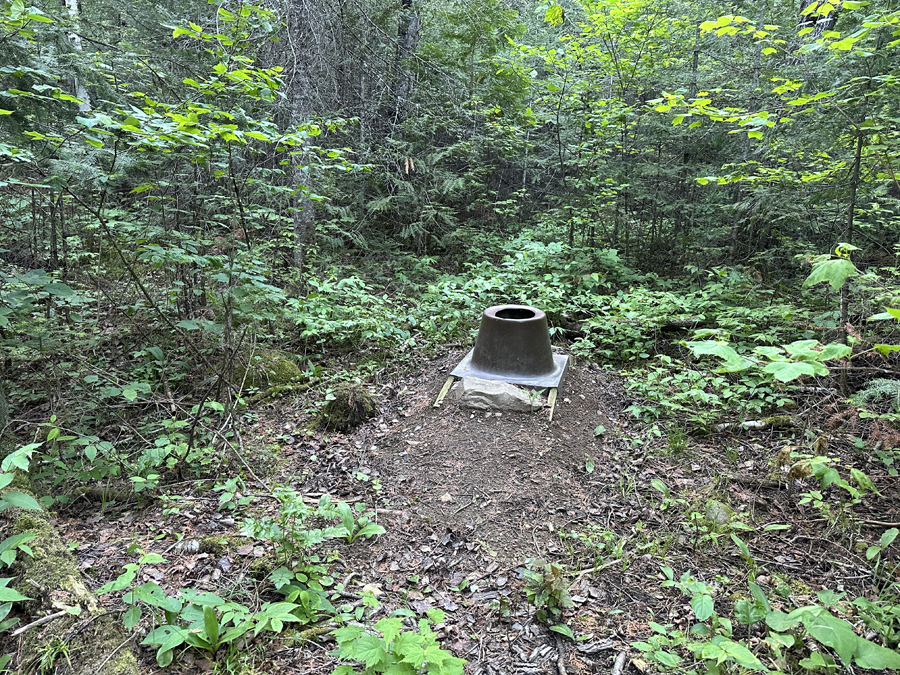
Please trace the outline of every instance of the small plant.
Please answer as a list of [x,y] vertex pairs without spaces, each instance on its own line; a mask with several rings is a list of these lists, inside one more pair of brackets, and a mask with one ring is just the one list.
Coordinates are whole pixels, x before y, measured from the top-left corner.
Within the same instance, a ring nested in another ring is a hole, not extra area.
[[267,539],[275,543],[276,551],[285,563],[291,561],[302,562],[315,546],[329,539],[346,536],[346,529],[342,526],[314,527],[313,520],[331,520],[337,516],[337,512],[328,495],[321,496],[316,508],[308,505],[301,494],[293,490],[281,488],[274,491],[274,495],[281,505],[275,518],[250,519],[245,522],[244,527],[250,536]]
[[219,510],[235,510],[248,504],[253,500],[249,497],[244,496],[246,492],[246,486],[241,477],[233,477],[222,483],[217,483],[213,490],[220,493],[219,498]]
[[868,547],[866,554],[866,558],[869,560],[880,557],[881,553],[890,546],[897,537],[900,532],[897,528],[891,528],[882,533],[879,544]]
[[414,616],[409,610],[396,610],[392,616],[380,620],[374,626],[374,631],[357,624],[352,624],[332,631],[339,645],[335,653],[340,660],[353,661],[358,665],[342,664],[332,671],[332,675],[374,675],[378,673],[395,674],[407,673],[413,675],[426,672],[430,675],[463,675],[465,660],[452,655],[441,647],[430,625],[443,623],[444,612],[431,608],[418,623],[418,631],[405,630],[402,618]]
[[594,565],[599,565],[611,559],[623,559],[623,565],[627,565],[624,549],[628,539],[609,530],[596,525],[591,525],[582,531],[560,532],[560,538],[571,539],[580,542],[592,556]]
[[[228,601],[215,594],[198,592],[192,589],[182,589],[177,596],[168,596],[156,582],[147,582],[125,593],[121,599],[130,607],[124,616],[124,627],[133,629],[146,611],[150,614],[156,627],[149,632],[141,644],[157,648],[156,660],[161,668],[171,664],[174,658],[174,650],[184,645],[200,650],[214,660],[222,647],[227,647],[226,660],[237,654],[236,643],[249,634],[256,635],[265,630],[278,633],[290,622],[309,623],[309,617],[302,606],[289,602],[265,603],[255,612],[240,604]],[[118,578],[97,590],[98,594],[123,590],[132,584],[141,565],[165,561],[156,554],[142,555],[138,563],[125,565],[125,571]]]
[[[24,446],[6,456],[0,464],[0,490],[7,488],[15,478],[15,468],[27,473],[31,455],[42,443],[37,443]],[[19,622],[18,618],[7,619],[13,607],[13,603],[30,599],[9,586],[14,577],[5,577],[0,579],[0,630],[5,630]],[[35,538],[35,534],[27,532],[6,538],[0,544],[0,562],[7,567],[14,563],[18,549],[32,556],[32,552],[26,543]],[[0,511],[15,507],[31,510],[42,510],[41,506],[31,495],[13,490],[0,493]],[[2,655],[0,659],[0,670],[11,661],[12,655]]]
[[564,624],[560,623],[563,611],[574,606],[568,591],[568,585],[560,565],[536,558],[530,558],[526,563],[526,568],[524,572],[526,600],[536,608],[535,617],[538,621],[547,625],[554,631],[575,639],[572,631]]
[[341,526],[344,530],[343,536],[349,544],[362,537],[368,539],[376,535],[386,533],[386,528],[370,520],[375,516],[374,512],[366,512],[366,504],[361,502],[352,507],[347,502],[337,502],[335,508],[341,520]]
[[[838,664],[828,652],[821,649],[809,649],[806,643],[813,641],[834,651],[843,664],[872,669],[895,669],[900,667],[900,655],[896,652],[858,636],[848,622],[833,615],[828,608],[840,607],[842,595],[829,590],[820,591],[817,598],[821,604],[799,607],[788,614],[772,608],[765,594],[757,584],[749,582],[750,597],[737,600],[734,604],[734,618],[739,624],[751,627],[763,624],[763,639],[755,641],[757,648],[765,650],[765,655],[777,668],[771,671],[744,641],[733,639],[731,621],[716,615],[710,587],[685,572],[676,582],[672,568],[663,568],[665,579],[661,586],[675,587],[691,598],[691,606],[698,621],[686,632],[651,622],[650,627],[654,633],[645,641],[631,643],[665,672],[680,667],[685,653],[692,653],[696,659],[704,661],[708,672],[720,674],[727,663],[747,670],[773,672],[789,672],[791,662],[809,670],[835,670]],[[894,618],[881,606],[861,598],[852,604],[864,611],[866,625],[877,626],[882,634],[886,622],[892,625]]]
[[668,433],[668,445],[667,449],[669,454],[673,457],[679,457],[683,456],[687,449],[688,445],[687,435],[682,427],[675,423],[670,426]]
[[[877,492],[874,483],[865,473],[855,468],[850,468],[850,478],[852,483],[841,476],[839,472],[831,465],[834,461],[831,457],[794,453],[790,456],[798,460],[791,468],[788,476],[803,477],[813,476],[819,480],[820,489],[803,493],[799,505],[810,504],[832,523],[847,518],[852,512],[852,507],[860,503],[867,492]],[[832,486],[837,488],[839,508],[833,509],[824,492]]]

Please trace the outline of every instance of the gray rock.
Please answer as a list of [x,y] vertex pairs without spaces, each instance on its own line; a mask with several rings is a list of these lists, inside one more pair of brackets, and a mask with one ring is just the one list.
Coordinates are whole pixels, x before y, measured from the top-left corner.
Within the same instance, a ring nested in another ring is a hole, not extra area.
[[528,392],[511,384],[498,381],[466,377],[455,383],[449,393],[450,397],[466,407],[481,410],[503,410],[521,412],[528,412],[542,407],[546,404],[542,397],[531,397]]
[[729,522],[730,519],[734,512],[728,505],[716,500],[709,500],[706,505],[706,518],[717,525],[723,525]]

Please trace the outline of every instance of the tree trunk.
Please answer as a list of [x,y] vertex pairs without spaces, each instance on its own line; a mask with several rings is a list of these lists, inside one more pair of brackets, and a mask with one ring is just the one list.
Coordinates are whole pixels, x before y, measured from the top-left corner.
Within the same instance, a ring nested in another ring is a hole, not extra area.
[[[855,215],[855,205],[859,181],[861,158],[864,138],[864,134],[858,130],[856,142],[855,157],[850,179],[850,189],[847,218],[842,236],[842,243],[852,244]],[[841,324],[842,343],[847,344],[850,327],[849,322],[849,280],[842,285],[840,299]],[[842,370],[840,376],[840,383],[841,391],[844,396],[849,396],[849,388],[846,370]]]
[[310,197],[310,168],[308,164],[308,152],[304,152],[292,157],[293,170],[292,175],[295,192],[292,199],[294,236],[293,265],[298,272],[302,272],[304,267],[306,248],[313,235],[315,226],[315,217],[313,201]]
[[394,88],[395,98],[394,123],[398,123],[404,118],[407,105],[415,83],[415,73],[409,66],[408,61],[418,44],[421,27],[421,17],[417,9],[413,5],[413,0],[401,0],[401,13],[398,30],[398,36],[395,60],[395,84]]
[[[68,34],[68,38],[76,52],[82,52],[83,50],[81,39],[78,33],[78,29],[79,7],[78,0],[65,0],[65,5],[69,15],[73,22],[74,31]],[[71,80],[75,96],[80,100],[79,107],[79,112],[90,112],[92,108],[89,94],[83,83],[76,74],[72,74]]]
[[2,382],[0,382],[0,439],[6,434],[6,430],[10,423],[10,417],[8,404],[2,387]]

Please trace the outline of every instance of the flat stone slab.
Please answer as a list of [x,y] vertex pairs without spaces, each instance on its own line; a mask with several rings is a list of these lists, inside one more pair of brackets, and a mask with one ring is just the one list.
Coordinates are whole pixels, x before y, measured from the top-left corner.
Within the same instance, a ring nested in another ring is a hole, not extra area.
[[481,410],[494,410],[520,412],[530,412],[543,407],[546,403],[543,397],[537,396],[532,397],[528,392],[512,384],[495,380],[487,380],[471,377],[464,377],[452,386],[448,395],[452,399],[466,407]]

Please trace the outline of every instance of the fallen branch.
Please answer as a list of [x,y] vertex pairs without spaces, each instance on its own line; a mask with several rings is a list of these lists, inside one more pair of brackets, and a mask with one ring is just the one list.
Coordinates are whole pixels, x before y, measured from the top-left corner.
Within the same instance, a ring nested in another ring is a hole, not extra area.
[[600,572],[623,561],[620,557],[606,562],[602,565],[586,568],[573,573],[575,580],[573,584],[582,576],[586,574]]
[[622,675],[625,665],[627,654],[624,650],[617,655],[611,671],[611,675]]
[[558,633],[554,633],[554,635],[556,642],[558,653],[557,663],[556,663],[559,675],[568,675],[565,666],[565,653],[563,643],[561,637]]
[[17,629],[10,634],[13,638],[27,631],[32,628],[48,623],[53,620],[60,618],[68,614],[67,610],[64,610],[45,616]]
[[779,415],[757,420],[748,421],[737,423],[725,423],[714,426],[715,431],[720,433],[725,431],[740,430],[756,430],[768,428],[781,429],[797,426],[795,422],[790,416],[783,415]]
[[312,638],[329,633],[334,630],[335,627],[332,623],[324,626],[318,626],[301,631],[294,636],[294,640],[306,641],[310,641]]

